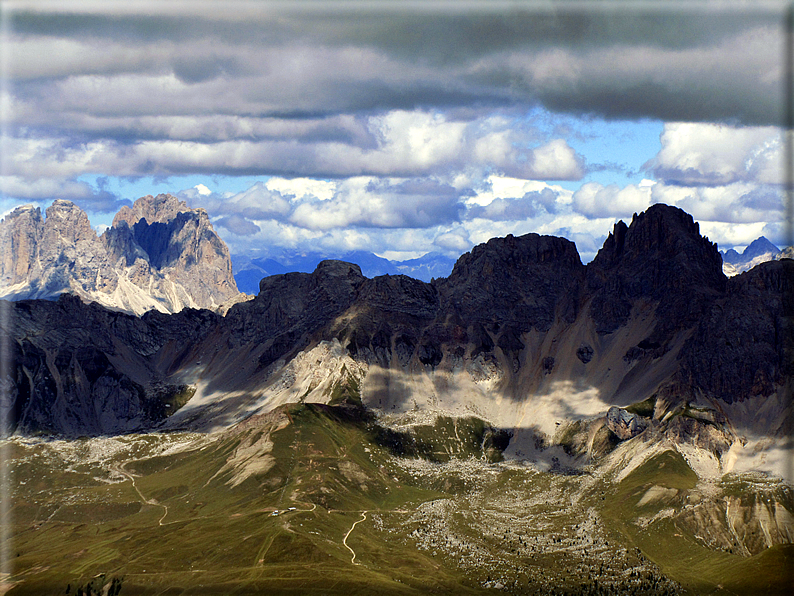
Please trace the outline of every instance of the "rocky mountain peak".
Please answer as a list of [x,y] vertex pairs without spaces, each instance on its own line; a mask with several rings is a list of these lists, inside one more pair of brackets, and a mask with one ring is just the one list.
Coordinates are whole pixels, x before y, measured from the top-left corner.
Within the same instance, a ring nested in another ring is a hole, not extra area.
[[460,257],[448,278],[436,280],[435,285],[441,296],[445,311],[453,311],[464,320],[471,321],[514,323],[518,332],[534,327],[546,331],[558,313],[569,321],[575,316],[580,288],[584,279],[585,268],[573,243],[567,239],[530,233],[526,235],[492,239]]
[[15,209],[0,222],[0,274],[0,287],[10,287],[24,282],[36,264],[36,246],[37,238],[41,236],[44,223],[40,208],[35,208],[31,205],[25,205]]
[[744,261],[747,261],[767,253],[772,253],[774,256],[781,252],[780,249],[769,241],[766,237],[762,236],[755,240],[743,251],[742,256]]
[[126,206],[122,207],[114,218],[112,226],[116,227],[125,221],[131,228],[142,219],[150,224],[157,223],[163,223],[173,220],[179,213],[192,212],[185,201],[181,201],[176,197],[170,194],[158,194],[157,196],[147,195],[136,200],[131,207]]
[[686,212],[678,208],[662,204],[655,204],[643,213],[635,214],[629,227],[622,220],[617,223],[593,262],[596,268],[610,268],[628,260],[642,260],[650,256],[658,257],[664,259],[674,258],[694,263],[702,261],[705,267],[711,269],[714,276],[719,272],[722,263],[716,245],[700,235],[699,224]]
[[185,307],[216,308],[238,296],[228,249],[215,232],[205,210],[192,210],[171,194],[139,198],[131,207],[123,207],[114,219],[114,224],[99,238],[91,227],[87,214],[70,201],[55,200],[46,211],[46,219],[42,221],[40,211],[27,206],[17,209],[0,224],[0,248],[3,253],[0,296],[12,298],[53,298],[64,292],[74,293],[87,300],[97,301],[104,305],[137,314],[153,309],[174,313]]
[[5,219],[12,218],[27,216],[30,217],[36,217],[41,220],[41,209],[30,204],[28,204],[19,206],[14,209],[7,215]]
[[50,233],[57,234],[64,243],[75,243],[81,241],[97,241],[97,236],[91,225],[86,213],[71,201],[56,199],[46,211],[46,218],[44,226],[45,234]]
[[361,286],[366,280],[358,265],[338,260],[326,260],[319,263],[313,273],[290,273],[271,276],[263,278],[260,283],[260,293],[257,298],[258,301],[268,301],[272,298],[275,302],[287,304],[285,313],[298,304],[326,302],[330,304],[350,304]]
[[356,264],[338,260],[324,260],[318,264],[313,274],[314,276],[321,277],[336,278],[340,280],[346,280],[350,283],[354,284],[359,283],[364,279],[360,266]]
[[461,278],[474,276],[488,277],[499,271],[508,274],[516,273],[521,274],[537,267],[550,267],[574,270],[582,268],[581,260],[574,244],[563,238],[551,236],[543,236],[533,233],[520,236],[509,235],[503,238],[494,238],[485,243],[474,247],[472,251],[461,256],[456,263],[448,279],[452,283]]
[[709,295],[725,293],[726,279],[722,271],[722,260],[716,245],[699,234],[699,225],[683,210],[663,204],[655,204],[642,214],[635,214],[629,226],[619,220],[592,262],[587,267],[588,288],[595,294],[593,302],[594,316],[601,332],[608,332],[624,324],[629,314],[633,301],[642,298],[659,301],[672,318],[683,317],[687,320],[702,309],[701,299],[707,300]]

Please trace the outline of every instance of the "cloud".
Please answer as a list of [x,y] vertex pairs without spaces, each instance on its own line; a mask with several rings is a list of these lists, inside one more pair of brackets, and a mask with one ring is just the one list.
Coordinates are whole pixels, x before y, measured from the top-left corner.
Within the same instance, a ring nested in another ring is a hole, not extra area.
[[532,191],[519,198],[496,198],[486,205],[472,205],[467,212],[467,218],[482,218],[497,221],[512,221],[532,218],[542,213],[555,213],[558,209],[557,200],[559,195],[550,188],[545,188],[539,191]]
[[333,199],[322,201],[304,201],[297,205],[289,219],[293,223],[309,229],[326,229],[354,226],[392,228],[424,228],[459,220],[463,206],[460,191],[431,179],[405,180],[387,180],[365,177],[358,177],[341,181]]
[[[257,6],[237,3],[223,11],[193,3],[161,3],[169,6],[133,5],[109,10],[93,3],[84,11],[36,6],[36,12],[15,6],[12,31],[3,43],[10,56],[7,72],[26,95],[58,81],[78,81],[81,76],[99,76],[111,85],[95,97],[78,94],[88,111],[99,109],[119,113],[118,107],[148,104],[157,115],[183,109],[197,112],[296,116],[468,105],[495,106],[540,101],[553,110],[599,114],[612,118],[657,118],[685,121],[715,121],[733,119],[747,123],[781,123],[784,98],[780,90],[784,72],[783,6],[750,8],[695,6],[660,12],[657,6],[608,7],[579,5],[563,11],[549,5],[523,5],[506,13],[502,5],[400,9],[370,6]],[[152,87],[145,81],[119,94],[111,79],[129,74],[173,77],[174,84],[147,96]]]
[[785,218],[784,203],[784,195],[781,188],[775,185],[760,185],[744,182],[737,182],[729,185],[708,187],[691,187],[658,183],[652,189],[653,201],[677,206],[688,212],[698,221],[722,222],[728,224],[781,221]]
[[241,236],[250,236],[261,231],[260,227],[244,217],[235,214],[233,215],[222,217],[215,221],[216,226],[224,228],[234,234]]
[[327,231],[352,227],[391,228],[427,228],[459,221],[464,209],[463,198],[472,191],[458,189],[433,179],[384,179],[372,177],[354,177],[334,182],[299,178],[294,180],[272,178],[265,183],[257,182],[245,191],[228,196],[217,194],[202,194],[194,187],[177,193],[193,206],[203,206],[215,217],[220,217],[217,223],[239,235],[250,235],[256,232],[253,226],[262,226],[267,220],[311,231]]
[[[583,242],[596,226],[570,211],[570,191],[540,182],[493,175],[479,193],[464,186],[459,188],[434,178],[398,178],[358,177],[333,181],[272,178],[265,183],[259,182],[243,192],[228,196],[214,194],[201,196],[195,187],[178,193],[192,204],[206,207],[217,225],[234,234],[228,241],[233,250],[246,252],[252,247],[263,248],[263,243],[275,251],[276,247],[323,251],[365,250],[381,253],[398,247],[416,252],[440,251],[453,256],[470,249],[475,242],[482,242],[492,237],[534,231],[553,234],[575,224]],[[312,193],[310,188],[327,195],[322,198]]]
[[440,234],[433,239],[433,244],[444,252],[451,252],[454,254],[461,254],[471,248],[473,244],[466,229],[461,226],[452,230]]
[[[2,33],[5,87],[0,92],[4,165],[0,200],[69,198],[97,211],[114,211],[122,200],[107,188],[82,182],[81,176],[158,177],[201,175],[191,185],[207,176],[263,176],[263,181],[238,194],[209,193],[199,185],[179,193],[194,206],[204,206],[241,252],[258,245],[368,248],[454,251],[497,235],[534,231],[565,234],[592,248],[616,217],[627,217],[659,200],[680,205],[705,221],[737,223],[780,220],[784,61],[783,5],[755,8],[694,5],[661,12],[657,6],[517,5],[507,12],[502,5],[411,6],[233,3],[110,3],[30,4],[22,1],[7,10],[9,27]],[[575,137],[580,123],[607,118],[617,122],[666,119],[661,151],[646,167],[660,181],[655,185],[607,185],[611,158]],[[572,126],[555,128],[535,117],[538,112]],[[554,181],[586,181],[575,193]]]
[[541,83],[536,83],[540,100],[551,110],[591,112],[610,118],[633,118],[650,117],[665,120],[694,121],[729,121],[757,124],[782,123],[783,111],[782,81],[785,66],[782,59],[784,48],[783,28],[779,25],[754,25],[750,18],[745,26],[736,23],[732,34],[712,41],[704,31],[703,43],[667,46],[656,44],[652,34],[646,42],[637,41],[631,45],[618,44],[584,49],[562,48],[542,55],[526,64],[524,76],[528,85],[533,85],[535,77],[540,77]]
[[564,180],[580,180],[584,174],[584,159],[572,149],[564,139],[556,139],[547,144],[532,151],[530,161],[530,166],[524,177],[528,178]]
[[[10,138],[7,142],[14,156],[8,165],[9,173],[30,178],[75,176],[98,172],[119,176],[157,175],[164,176],[203,173],[234,175],[273,175],[320,178],[364,176],[413,177],[448,174],[468,168],[483,172],[498,170],[525,178],[560,179],[577,179],[583,175],[583,159],[563,139],[554,139],[543,145],[533,147],[530,143],[535,133],[529,130],[512,130],[511,121],[496,115],[467,121],[452,120],[437,112],[390,112],[367,118],[367,134],[376,139],[372,146],[356,146],[336,141],[281,139],[219,141],[212,143],[170,140],[143,140],[131,143],[105,139],[76,144],[68,138]],[[490,153],[482,149],[481,141],[493,139],[494,135],[504,137],[504,151]]]
[[704,123],[666,123],[661,137],[662,149],[649,164],[655,176],[668,183],[686,185],[724,186],[737,182],[782,183],[784,177],[783,146],[781,130],[775,127],[736,127]]
[[290,214],[293,208],[289,199],[277,191],[269,190],[264,182],[257,182],[246,190],[228,197],[213,193],[208,195],[197,192],[193,193],[191,188],[178,194],[183,197],[190,199],[191,205],[202,206],[215,215],[243,217],[253,220],[264,220],[268,219],[283,220]]
[[332,181],[307,178],[295,178],[289,179],[274,177],[265,182],[265,186],[268,190],[277,192],[285,196],[291,196],[300,199],[306,197],[314,197],[320,200],[328,200],[333,197],[336,187],[336,183]]
[[115,212],[123,205],[130,203],[105,188],[101,178],[97,188],[85,182],[60,178],[42,178],[30,180],[24,177],[9,175],[0,176],[0,195],[25,202],[30,201],[48,201],[54,199],[64,199],[72,201],[79,205],[82,209],[103,213]]
[[605,186],[595,182],[585,184],[573,194],[573,209],[588,218],[631,217],[633,213],[644,211],[651,203],[651,187],[638,185],[628,185],[622,188],[616,185],[609,185]]

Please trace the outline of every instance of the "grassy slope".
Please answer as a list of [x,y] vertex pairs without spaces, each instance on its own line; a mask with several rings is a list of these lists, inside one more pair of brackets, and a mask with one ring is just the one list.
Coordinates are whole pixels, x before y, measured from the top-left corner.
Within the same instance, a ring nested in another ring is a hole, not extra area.
[[[792,586],[790,570],[794,564],[794,545],[777,546],[752,557],[747,558],[707,548],[689,529],[682,527],[666,516],[642,529],[631,521],[640,516],[650,517],[665,508],[682,506],[687,490],[694,488],[698,478],[678,453],[669,450],[653,457],[632,472],[616,487],[602,509],[604,516],[623,537],[638,547],[669,576],[680,582],[685,589],[696,594],[790,594]],[[640,506],[641,498],[654,486],[678,490],[677,494]]]
[[[362,512],[405,508],[440,496],[436,491],[409,486],[385,468],[389,457],[369,441],[363,424],[342,421],[323,406],[290,406],[293,423],[273,435],[276,465],[265,475],[250,477],[234,489],[226,484],[231,472],[212,478],[236,447],[240,438],[230,438],[176,456],[158,457],[128,463],[125,469],[137,475],[136,485],[147,500],[156,499],[159,505],[143,504],[129,481],[108,486],[91,478],[102,470],[85,470],[84,474],[51,470],[45,462],[25,464],[15,471],[18,476],[42,479],[18,494],[12,514],[15,523],[14,564],[20,582],[11,594],[63,593],[69,584],[73,589],[101,573],[107,578],[124,576],[122,593],[228,593],[419,594],[431,588],[441,593],[468,593],[455,570],[441,569],[430,556],[386,542],[364,522],[358,525],[347,541],[362,565],[352,566],[350,553],[341,540]],[[62,489],[40,493],[50,481]],[[57,514],[43,523],[57,508]]]

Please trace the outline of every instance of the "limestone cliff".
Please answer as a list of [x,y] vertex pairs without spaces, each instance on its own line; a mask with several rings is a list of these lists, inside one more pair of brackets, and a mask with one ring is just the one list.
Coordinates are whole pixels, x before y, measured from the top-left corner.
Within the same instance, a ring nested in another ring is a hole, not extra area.
[[171,195],[145,196],[117,214],[111,227],[99,237],[91,227],[86,213],[69,201],[57,200],[46,210],[46,219],[41,218],[40,210],[27,206],[16,209],[0,223],[0,296],[13,299],[36,298],[52,299],[63,293],[73,293],[88,301],[95,301],[105,306],[139,315],[151,309],[167,312],[177,312],[185,307],[216,309],[239,296],[233,277],[228,248],[214,231],[205,210],[191,209]]

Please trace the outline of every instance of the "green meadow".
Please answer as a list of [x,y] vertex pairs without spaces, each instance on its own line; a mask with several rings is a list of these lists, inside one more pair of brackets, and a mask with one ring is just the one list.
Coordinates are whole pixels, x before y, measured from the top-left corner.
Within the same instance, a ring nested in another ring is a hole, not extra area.
[[[75,441],[9,441],[6,447],[14,490],[4,523],[12,529],[6,545],[13,571],[5,586],[8,594],[464,594],[485,592],[583,594],[764,594],[787,593],[792,545],[770,548],[753,558],[705,548],[695,532],[664,516],[642,528],[637,517],[651,518],[664,508],[679,506],[698,479],[678,454],[668,450],[654,457],[615,484],[591,474],[567,475],[499,461],[503,441],[479,419],[444,419],[407,433],[382,428],[357,406],[290,405],[237,431],[211,436],[186,433],[137,435]],[[664,497],[645,504],[640,502],[651,487]]]

